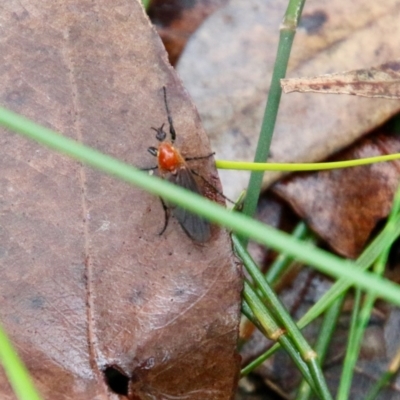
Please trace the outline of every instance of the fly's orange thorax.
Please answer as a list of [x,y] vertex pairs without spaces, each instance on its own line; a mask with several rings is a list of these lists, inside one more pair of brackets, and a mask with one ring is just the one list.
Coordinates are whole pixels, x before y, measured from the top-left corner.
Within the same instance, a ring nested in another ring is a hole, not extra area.
[[164,142],[159,145],[158,152],[158,166],[161,172],[166,172],[175,173],[177,169],[178,169],[185,164],[185,162],[179,151],[173,147],[171,143]]

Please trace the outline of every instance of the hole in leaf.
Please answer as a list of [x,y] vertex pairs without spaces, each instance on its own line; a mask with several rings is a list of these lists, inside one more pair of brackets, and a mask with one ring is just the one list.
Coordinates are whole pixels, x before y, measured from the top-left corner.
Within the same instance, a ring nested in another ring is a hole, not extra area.
[[106,368],[103,371],[106,382],[109,387],[114,393],[126,396],[128,395],[128,391],[129,377],[124,374],[117,366],[113,365]]

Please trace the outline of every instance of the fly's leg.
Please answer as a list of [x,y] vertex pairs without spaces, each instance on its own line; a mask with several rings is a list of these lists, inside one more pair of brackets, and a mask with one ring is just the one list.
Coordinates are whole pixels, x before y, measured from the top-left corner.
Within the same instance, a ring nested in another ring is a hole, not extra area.
[[201,179],[214,191],[221,196],[227,201],[234,205],[236,204],[236,203],[227,197],[212,184],[200,174],[193,170],[191,170],[192,174],[193,174]]
[[[191,169],[191,172],[195,175],[201,179],[218,194],[224,198],[224,199],[232,204],[235,204],[235,202],[228,198],[220,191],[213,185],[209,182],[201,175],[195,171],[196,170]],[[185,161],[192,161],[196,160],[207,159],[215,155],[215,152],[205,156],[193,157],[191,157],[185,158]]]
[[190,161],[206,159],[210,158],[215,155],[215,152],[213,152],[208,155],[204,156],[193,157],[189,157],[185,158],[185,161]]
[[164,225],[162,229],[159,233],[159,236],[163,235],[164,231],[165,232],[168,225],[170,215],[169,210],[169,209],[166,205],[162,198],[160,196],[160,201],[161,201],[164,212]]
[[157,167],[159,166],[153,166],[155,167],[141,168],[139,169],[142,171],[153,171],[159,168]]
[[[149,147],[148,150],[149,153],[156,157],[157,157],[157,149],[154,147]],[[159,168],[157,167],[159,166],[153,166],[155,167],[141,168],[140,169],[140,170],[145,171],[153,171]]]

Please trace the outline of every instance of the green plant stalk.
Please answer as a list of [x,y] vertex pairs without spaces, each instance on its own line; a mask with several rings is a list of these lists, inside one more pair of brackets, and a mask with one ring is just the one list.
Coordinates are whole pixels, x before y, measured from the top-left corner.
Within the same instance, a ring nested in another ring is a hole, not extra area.
[[267,307],[263,303],[251,286],[245,280],[243,293],[243,297],[251,310],[254,316],[262,327],[261,332],[267,336],[267,338],[274,340],[278,340],[288,353],[301,372],[304,378],[313,388],[315,388],[313,380],[307,365],[299,355],[298,351],[288,338],[279,327],[270,313]]
[[278,297],[265,280],[263,275],[248,252],[242,245],[239,239],[234,235],[232,235],[232,239],[236,253],[243,262],[246,269],[252,278],[254,283],[262,294],[261,299],[265,304],[279,324],[283,326],[290,336],[301,354],[306,363],[308,355],[314,351],[312,349],[308,344]]
[[[293,259],[283,254],[279,254],[275,260],[271,265],[265,275],[265,279],[271,286],[275,285],[280,277],[293,261]],[[292,233],[292,237],[304,240],[305,237],[309,230],[306,224],[302,220],[296,227]]]
[[[254,158],[254,162],[265,162],[268,157],[279,106],[282,92],[279,80],[285,78],[289,58],[297,26],[305,0],[290,0],[286,11],[281,29],[277,52],[268,96],[260,134]],[[252,217],[255,212],[261,190],[263,176],[262,172],[252,171],[247,191],[247,195],[244,201],[243,212],[246,215]],[[246,238],[243,242],[246,243]]]
[[9,382],[19,400],[41,400],[40,396],[36,390],[28,371],[16,352],[8,338],[2,327],[0,325],[0,362],[2,365],[7,376]]
[[151,1],[152,0],[142,0],[142,4],[145,10],[147,11],[150,5]]
[[216,160],[215,164],[218,169],[255,171],[280,171],[284,172],[315,171],[337,169],[347,168],[366,165],[397,160],[400,159],[400,153],[393,153],[393,154],[357,159],[343,161],[329,162],[303,163],[280,163],[248,162],[234,161],[220,160]]
[[316,357],[312,357],[307,364],[309,365],[310,371],[314,381],[315,382],[320,393],[322,394],[322,398],[327,399],[332,399],[332,397],[330,393],[323,374],[321,366],[318,361]]
[[[321,325],[321,329],[315,346],[315,350],[318,355],[318,361],[321,366],[323,365],[327,352],[330,343],[334,332],[335,331],[345,297],[345,294],[342,294],[332,305],[326,312]],[[311,396],[312,392],[307,382],[303,379],[302,383],[300,384],[298,392],[295,400],[308,400]]]
[[262,333],[263,333],[266,337],[267,335],[264,329],[257,319],[249,305],[246,300],[243,299],[242,302],[241,307],[241,311],[244,316]]
[[243,292],[243,297],[246,302],[250,308],[254,316],[261,325],[268,339],[275,340],[279,337],[278,333],[282,334],[283,333],[275,320],[275,318],[270,311],[270,309],[264,304],[255,291],[245,278]]
[[[260,291],[262,295],[260,300],[264,303],[274,319],[286,329],[287,333],[303,360],[308,366],[314,379],[315,386],[323,398],[330,398],[330,396],[326,383],[319,365],[315,362],[316,358],[316,354],[306,341],[280,300],[269,286],[261,272],[250,255],[235,235],[232,238],[235,250],[238,256],[242,259],[247,271],[250,275]],[[246,291],[249,285],[244,285],[244,296],[246,299]]]
[[[361,256],[357,259],[356,264],[360,270],[365,270],[369,268],[379,255],[387,246],[391,246],[392,244],[400,234],[400,217],[396,216],[393,220],[392,226],[386,225],[382,231],[363,252]],[[341,277],[321,298],[297,323],[300,329],[306,326],[321,314],[343,293],[348,290],[351,285],[347,278]],[[242,376],[246,375],[263,363],[267,359],[279,349],[279,344],[276,344],[266,352],[250,363],[242,369],[241,374]]]
[[362,340],[372,312],[375,300],[375,296],[367,294],[360,311],[354,316],[355,320],[355,331],[353,335],[351,335],[351,342],[349,340],[349,345],[351,344],[351,348],[347,346],[346,355],[342,372],[342,378],[340,382],[338,394],[338,399],[347,399],[350,393],[351,384],[362,344]]
[[343,292],[335,301],[329,308],[325,314],[321,328],[321,330],[316,343],[315,349],[318,353],[319,359],[321,366],[325,360],[328,350],[328,346],[331,341],[336,328],[337,324],[346,296],[347,292]]
[[259,366],[270,357],[278,350],[280,349],[280,345],[281,344],[277,343],[256,359],[244,367],[242,369],[240,373],[241,378],[242,377],[247,375],[250,373]]
[[114,158],[62,136],[47,128],[41,126],[10,111],[0,108],[0,125],[7,127],[62,153],[70,156],[82,162],[139,187],[170,202],[233,230],[242,236],[249,237],[259,243],[272,248],[313,266],[320,271],[336,278],[346,278],[349,285],[355,285],[363,289],[372,291],[378,296],[397,305],[400,305],[400,295],[399,286],[386,279],[380,279],[367,272],[360,272],[355,267],[355,263],[348,260],[344,260],[318,248],[308,247],[305,253],[303,242],[293,238],[289,235],[239,213],[230,211],[221,206],[193,193],[159,178],[147,174]]
[[[347,351],[344,362],[340,381],[336,399],[339,400],[347,400],[350,390],[351,381],[353,374],[351,368],[354,368],[355,362],[356,360],[353,359],[355,353]],[[351,346],[356,346],[360,344],[357,337],[357,326],[359,313],[361,305],[361,298],[362,294],[361,290],[357,288],[355,292],[355,297],[353,306],[353,310],[347,348]],[[358,347],[357,352],[358,354],[359,349]]]
[[286,352],[292,360],[305,380],[310,384],[310,386],[319,397],[320,398],[328,400],[332,398],[328,392],[328,396],[324,396],[324,394],[320,392],[314,382],[313,378],[307,365],[301,357],[298,352],[296,347],[287,335],[282,335],[279,339],[279,344]]

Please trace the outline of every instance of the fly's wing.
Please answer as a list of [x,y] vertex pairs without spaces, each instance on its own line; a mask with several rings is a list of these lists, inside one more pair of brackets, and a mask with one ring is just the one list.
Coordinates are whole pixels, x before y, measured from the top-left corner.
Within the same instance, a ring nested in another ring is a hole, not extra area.
[[[207,241],[211,235],[211,230],[210,223],[206,220],[180,207],[174,207],[172,212],[188,236],[194,241],[202,243]],[[202,195],[191,172],[188,168],[184,167],[178,170],[176,175],[170,175],[169,180],[177,185],[187,189],[193,192]]]

